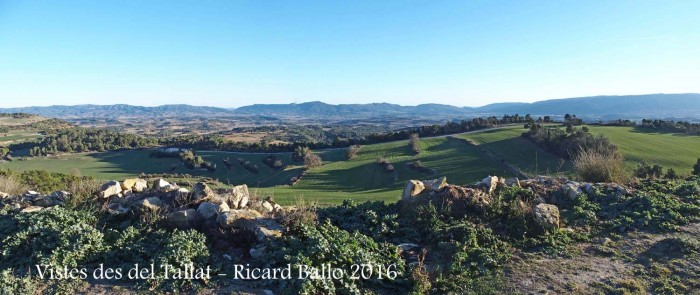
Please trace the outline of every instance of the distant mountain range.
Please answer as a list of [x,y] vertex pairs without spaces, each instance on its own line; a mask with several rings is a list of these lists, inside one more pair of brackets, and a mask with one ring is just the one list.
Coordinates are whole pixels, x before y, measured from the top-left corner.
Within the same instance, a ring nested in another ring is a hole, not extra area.
[[0,112],[21,112],[37,114],[42,116],[68,119],[97,117],[108,118],[112,117],[209,116],[267,116],[309,118],[317,118],[342,117],[346,119],[389,117],[435,117],[449,119],[464,117],[511,114],[530,114],[534,116],[551,115],[559,116],[568,113],[583,117],[595,119],[624,118],[636,119],[641,118],[657,118],[700,119],[700,94],[660,94],[617,96],[600,96],[546,100],[533,103],[498,103],[477,107],[461,107],[439,104],[423,104],[415,106],[404,106],[386,103],[332,105],[321,102],[311,102],[295,104],[258,104],[232,109],[185,105],[167,105],[155,107],[145,107],[120,104],[114,105],[88,105],[6,108],[0,108]]

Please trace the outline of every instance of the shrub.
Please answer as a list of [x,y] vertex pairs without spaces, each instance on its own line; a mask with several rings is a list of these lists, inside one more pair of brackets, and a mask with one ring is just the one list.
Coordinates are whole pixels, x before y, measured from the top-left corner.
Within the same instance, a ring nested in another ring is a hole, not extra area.
[[97,220],[90,212],[69,210],[61,207],[55,207],[50,210],[43,210],[35,213],[10,215],[1,216],[3,220],[2,241],[0,245],[0,269],[26,269],[26,265],[48,265],[52,267],[62,267],[74,268],[97,260],[102,252],[107,248],[103,240],[103,233],[98,230],[95,225]]
[[322,165],[322,161],[321,157],[311,152],[308,152],[304,157],[304,163],[307,168],[311,168],[318,167]]
[[0,294],[36,294],[37,287],[34,281],[33,281],[28,277],[15,277],[11,269],[7,269],[0,272]]
[[388,173],[392,173],[395,169],[395,168],[392,163],[387,160],[383,157],[379,157],[377,160],[378,164]]
[[[395,290],[405,289],[406,281],[405,263],[399,256],[396,246],[383,243],[378,243],[366,236],[357,232],[349,233],[327,222],[317,226],[302,225],[298,228],[293,229],[280,240],[269,240],[265,248],[265,252],[257,262],[264,267],[281,267],[291,264],[292,268],[292,280],[283,282],[284,292],[290,294],[358,294],[365,293],[367,288],[391,288]],[[344,269],[344,274],[339,280],[333,279],[299,280],[298,266],[307,266],[320,269],[324,265],[330,264],[334,268]],[[352,265],[367,264],[384,267],[384,277],[379,279],[376,270],[370,279],[352,279]],[[386,277],[386,269],[390,266],[397,276],[393,278]]]
[[675,170],[676,169],[670,168],[669,168],[664,176],[664,178],[669,179],[678,179],[680,177]]
[[349,147],[348,148],[346,155],[346,158],[349,160],[353,159],[356,156],[360,149],[360,146],[358,145],[353,145]]
[[622,157],[617,152],[606,149],[585,149],[581,148],[573,157],[574,169],[576,173],[582,180],[590,182],[612,182],[614,181],[621,182],[625,180],[625,175]]
[[644,162],[641,164],[635,169],[634,174],[636,177],[643,178],[654,178],[652,179],[660,178],[663,174],[663,167],[659,165],[654,165],[652,166]]
[[4,192],[13,195],[18,195],[23,193],[29,189],[27,185],[23,183],[14,175],[0,175],[0,192]]
[[[171,279],[176,274],[174,269],[183,269],[191,264],[196,268],[206,267],[210,259],[210,254],[206,242],[206,238],[203,234],[193,230],[181,231],[175,230],[175,232],[167,235],[163,242],[162,246],[154,259],[156,265],[164,266],[165,264],[172,266],[168,275]],[[155,279],[150,282],[153,287],[159,287],[168,290],[185,290],[198,287],[202,282],[191,280],[165,280],[161,272]]]
[[692,174],[700,176],[700,158],[699,158],[696,163],[693,167],[693,169]]

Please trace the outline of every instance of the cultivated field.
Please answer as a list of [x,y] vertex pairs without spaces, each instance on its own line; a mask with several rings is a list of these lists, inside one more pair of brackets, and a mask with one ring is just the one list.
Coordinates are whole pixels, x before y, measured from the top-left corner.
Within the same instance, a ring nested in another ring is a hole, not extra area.
[[[292,162],[290,153],[275,154],[287,167],[281,170],[274,170],[261,162],[270,154],[221,152],[197,152],[206,160],[216,164],[218,168],[215,172],[186,169],[180,160],[173,158],[151,158],[149,151],[123,151],[99,153],[88,153],[32,158],[0,164],[0,168],[19,170],[30,170],[41,169],[55,172],[74,173],[106,180],[133,177],[141,173],[152,174],[164,173],[211,177],[227,184],[247,184],[253,192],[263,196],[272,196],[282,204],[294,203],[297,199],[315,200],[325,204],[338,203],[345,199],[397,201],[407,179],[429,179],[447,175],[448,183],[459,184],[473,183],[488,175],[510,176],[498,162],[502,159],[531,174],[571,173],[571,164],[540,149],[519,135],[526,130],[520,126],[456,136],[463,139],[467,139],[492,153],[498,160],[494,161],[487,158],[476,148],[459,139],[444,137],[421,139],[422,152],[415,156],[407,141],[401,141],[363,146],[357,156],[351,160],[345,160],[346,149],[332,149],[315,152],[322,156],[325,165],[310,170],[295,186],[288,186],[289,180],[303,171],[303,164]],[[646,133],[627,127],[606,127],[590,126],[591,132],[595,134],[603,134],[619,147],[630,170],[643,161],[675,169],[682,174],[689,174],[693,164],[700,155],[700,137],[660,133]],[[436,173],[419,173],[407,165],[419,159],[423,166],[432,169]],[[247,170],[239,163],[239,159],[256,164],[259,170],[257,174]],[[377,161],[382,157],[394,165],[394,172],[387,172]],[[229,170],[223,163],[224,158],[234,165]]]
[[483,132],[468,134],[457,136],[461,138],[467,139],[492,153],[498,158],[515,165],[528,174],[535,175],[567,174],[572,168],[571,163],[560,158],[539,148],[534,144],[520,135],[527,130],[519,126],[501,129],[491,130]]

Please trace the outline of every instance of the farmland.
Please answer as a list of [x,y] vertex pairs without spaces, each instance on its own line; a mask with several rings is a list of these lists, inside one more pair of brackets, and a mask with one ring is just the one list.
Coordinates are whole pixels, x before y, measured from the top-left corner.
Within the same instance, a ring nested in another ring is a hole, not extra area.
[[[304,169],[302,163],[292,161],[290,153],[273,154],[287,167],[277,170],[266,166],[262,160],[272,154],[206,151],[198,152],[204,159],[217,165],[216,172],[186,169],[180,160],[173,158],[151,158],[149,150],[129,150],[98,153],[83,153],[31,158],[2,163],[0,167],[15,170],[42,170],[91,176],[100,179],[122,179],[142,174],[186,174],[214,178],[225,184],[246,184],[259,195],[272,196],[282,204],[292,203],[299,199],[316,200],[322,203],[338,203],[345,199],[396,201],[399,197],[405,181],[409,179],[425,179],[446,176],[450,183],[461,184],[472,183],[488,175],[510,176],[498,162],[503,159],[530,174],[555,174],[571,176],[571,164],[541,149],[519,135],[525,130],[521,127],[510,127],[481,132],[457,135],[458,139],[446,137],[424,138],[420,140],[422,153],[414,154],[406,140],[363,146],[355,158],[348,161],[345,157],[346,149],[329,149],[315,152],[323,159],[324,165],[310,169],[296,185],[288,186],[291,178],[299,175]],[[631,127],[611,127],[589,126],[592,133],[605,135],[620,148],[629,171],[643,161],[674,169],[682,174],[689,174],[693,164],[700,155],[700,137],[658,133],[641,132]],[[420,161],[422,166],[434,170],[430,173],[418,172],[408,166],[415,161]],[[494,155],[496,161],[487,158],[475,147],[459,139],[466,139]],[[393,171],[388,172],[377,162],[382,158],[395,167]],[[258,174],[246,170],[242,164],[245,160],[257,166]],[[232,164],[227,167],[223,164],[225,160]]]

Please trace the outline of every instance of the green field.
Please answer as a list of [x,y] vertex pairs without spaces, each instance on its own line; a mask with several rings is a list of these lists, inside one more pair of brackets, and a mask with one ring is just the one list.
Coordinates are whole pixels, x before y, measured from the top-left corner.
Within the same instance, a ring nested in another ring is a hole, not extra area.
[[589,126],[591,134],[602,134],[610,139],[613,144],[617,145],[624,157],[628,168],[632,169],[640,163],[644,161],[651,164],[658,164],[666,168],[674,168],[678,173],[685,174],[690,174],[693,166],[700,157],[700,136],[694,136],[671,133],[665,133],[649,132],[631,127],[619,127]]
[[[299,174],[303,168],[291,161],[291,153],[276,154],[290,167],[280,171],[273,170],[262,163],[267,154],[217,152],[198,152],[206,160],[217,164],[218,170],[212,173],[204,170],[192,170],[185,168],[177,158],[150,158],[150,151],[118,151],[114,152],[73,154],[58,156],[32,158],[3,163],[0,167],[23,171],[39,169],[65,173],[76,173],[101,179],[122,179],[144,173],[181,173],[216,178],[228,184],[248,184],[255,193],[273,196],[280,202],[289,204],[299,198],[318,200],[322,203],[337,203],[348,198],[361,200],[378,199],[392,201],[398,200],[405,181],[409,179],[423,179],[447,176],[450,183],[462,184],[471,183],[481,179],[487,175],[507,175],[498,164],[483,159],[475,148],[459,140],[444,138],[421,139],[422,152],[414,156],[406,141],[401,141],[364,146],[355,158],[349,161],[345,160],[346,149],[325,150],[317,152],[325,162],[323,166],[311,169],[301,181],[294,186],[285,186],[291,177]],[[411,169],[406,165],[416,160],[421,160],[424,166],[435,169],[436,173],[432,175],[421,174]],[[242,158],[258,165],[260,172],[256,174],[251,173],[238,164],[237,158]],[[395,167],[395,173],[386,173],[376,160],[381,156],[390,161]],[[221,161],[226,158],[235,163],[233,169],[229,171]]]
[[[624,158],[627,169],[631,171],[641,162],[646,162],[652,164],[658,164],[666,168],[673,168],[680,174],[690,174],[693,166],[700,157],[700,136],[691,136],[682,134],[649,132],[632,127],[598,126],[588,126],[591,133],[604,135],[614,144],[618,147]],[[498,156],[528,172],[536,171],[540,174],[547,174],[560,171],[571,171],[571,164],[567,162],[561,167],[559,158],[538,148],[529,141],[519,136],[526,130],[522,128],[507,128],[477,133],[458,136],[470,139]],[[538,160],[535,166],[535,156]]]
[[[477,150],[460,140],[444,138],[421,139],[422,152],[414,156],[407,141],[402,141],[364,146],[353,160],[333,162],[311,170],[295,187],[279,187],[259,189],[260,193],[272,195],[283,202],[293,201],[300,197],[317,200],[323,203],[336,203],[345,199],[398,201],[406,181],[410,179],[427,179],[447,176],[448,183],[459,184],[467,184],[480,180],[488,175],[509,176],[506,172],[497,164],[483,158]],[[407,164],[419,159],[424,166],[437,170],[434,175],[426,175],[410,169]],[[376,160],[381,156],[390,161],[395,167],[395,173],[386,173]]]
[[483,132],[460,135],[457,137],[467,139],[487,150],[499,158],[517,166],[529,175],[538,175],[543,174],[547,175],[565,173],[572,170],[571,162],[562,160],[558,157],[539,148],[534,144],[520,135],[528,130],[521,127],[513,127],[509,128],[491,130]]
[[42,136],[35,131],[27,130],[12,130],[7,133],[0,133],[0,145],[6,145],[20,142],[28,140],[33,140],[41,137]]
[[[218,169],[214,172],[187,169],[178,158],[150,158],[150,151],[122,151],[99,153],[87,153],[16,160],[0,164],[0,168],[19,170],[33,170],[38,169],[66,173],[78,173],[104,180],[113,179],[119,180],[141,174],[173,173],[212,177],[228,184],[247,184],[254,193],[263,196],[272,196],[279,202],[285,204],[294,203],[297,199],[316,200],[323,204],[338,203],[345,199],[394,201],[399,199],[403,186],[408,179],[431,179],[446,175],[449,183],[458,184],[473,183],[488,175],[510,176],[498,162],[486,158],[479,150],[460,139],[444,137],[421,139],[422,152],[415,156],[406,141],[401,141],[363,146],[357,156],[351,160],[345,160],[346,149],[335,149],[316,151],[323,159],[325,165],[311,169],[295,186],[288,186],[289,179],[303,171],[303,167],[298,163],[291,162],[291,153],[276,154],[288,167],[282,170],[274,170],[261,163],[269,154],[221,152],[198,152],[204,159],[217,164]],[[700,155],[700,137],[661,133],[645,133],[630,127],[606,127],[590,126],[592,133],[605,135],[620,148],[629,169],[633,169],[639,162],[644,161],[675,169],[682,174],[689,174],[695,161]],[[519,167],[530,174],[570,173],[571,164],[543,151],[519,135],[526,130],[520,127],[508,128],[460,135],[456,137],[469,140],[492,153],[499,160],[504,160]],[[420,160],[424,166],[436,170],[432,175],[416,172],[407,166],[415,160]],[[238,162],[238,157],[258,165],[260,173],[254,174],[244,169]],[[394,172],[386,173],[376,160],[381,157],[387,159],[395,168]],[[231,171],[224,166],[222,159],[228,159],[234,164]]]

